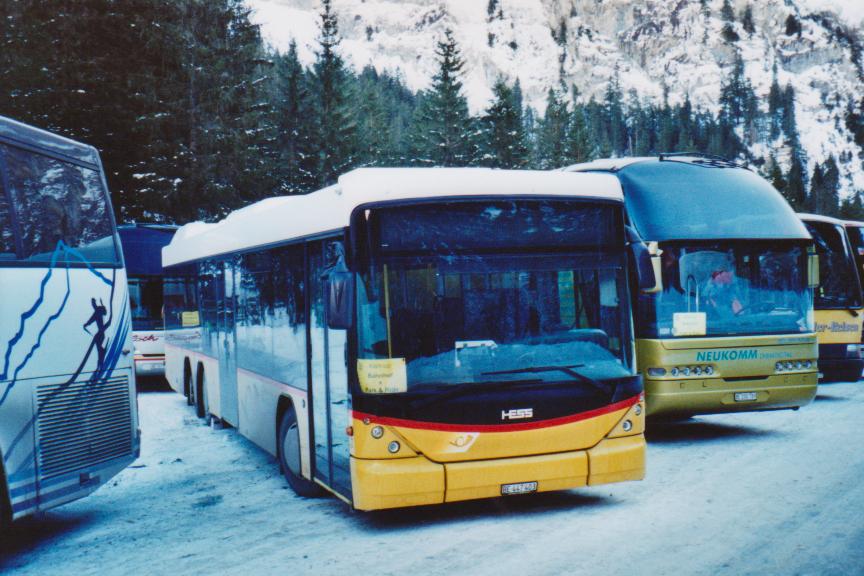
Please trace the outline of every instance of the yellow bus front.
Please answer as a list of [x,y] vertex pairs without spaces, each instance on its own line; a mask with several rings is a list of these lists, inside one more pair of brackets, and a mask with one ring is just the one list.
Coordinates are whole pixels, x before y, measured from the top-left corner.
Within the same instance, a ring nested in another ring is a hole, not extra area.
[[493,200],[479,199],[366,208],[353,233],[358,242],[356,300],[356,344],[352,349],[349,374],[351,391],[350,462],[352,501],[356,509],[370,510],[549,491],[642,478],[645,472],[644,406],[641,377],[635,371],[622,204],[589,200]]
[[812,401],[817,387],[817,347],[814,333],[812,289],[808,272],[810,236],[787,202],[770,184],[750,170],[715,157],[663,155],[658,158],[609,159],[568,168],[572,171],[613,172],[621,182],[631,225],[650,246],[658,284],[638,297],[633,311],[636,328],[638,367],[644,378],[648,414],[670,416],[788,408],[796,408]]

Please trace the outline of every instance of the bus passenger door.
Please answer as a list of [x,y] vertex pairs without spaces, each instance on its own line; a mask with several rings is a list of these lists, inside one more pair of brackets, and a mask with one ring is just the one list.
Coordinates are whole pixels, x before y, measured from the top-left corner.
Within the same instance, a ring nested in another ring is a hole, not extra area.
[[234,260],[224,261],[224,281],[222,285],[220,304],[218,311],[219,351],[219,381],[221,418],[234,427],[238,427],[238,403],[236,369],[236,343],[235,320],[236,308],[235,269]]
[[327,242],[316,242],[309,245],[310,326],[311,364],[310,369],[312,397],[314,437],[314,476],[346,498],[351,498],[350,447],[346,429],[350,421],[350,405],[347,376],[347,330],[329,330],[326,325],[325,306],[326,299],[324,274],[327,268]]

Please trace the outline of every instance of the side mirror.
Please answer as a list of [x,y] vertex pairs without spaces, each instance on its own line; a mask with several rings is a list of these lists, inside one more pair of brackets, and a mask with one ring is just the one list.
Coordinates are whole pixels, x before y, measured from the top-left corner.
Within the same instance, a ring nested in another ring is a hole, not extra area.
[[347,270],[332,270],[326,279],[327,295],[327,326],[331,329],[348,329],[353,326],[354,316],[354,274]]
[[808,285],[811,288],[815,288],[819,286],[820,282],[820,267],[818,254],[809,251],[808,256],[808,271],[807,269]]
[[661,277],[662,270],[659,250],[656,243],[651,243],[650,247],[644,243],[634,228],[626,225],[626,231],[628,244],[634,264],[637,277],[637,285],[639,290],[645,293],[659,292],[662,288]]
[[636,270],[638,288],[642,291],[647,293],[659,291],[655,266],[655,258],[659,268],[659,257],[652,257],[647,246],[642,242],[631,243],[630,248]]

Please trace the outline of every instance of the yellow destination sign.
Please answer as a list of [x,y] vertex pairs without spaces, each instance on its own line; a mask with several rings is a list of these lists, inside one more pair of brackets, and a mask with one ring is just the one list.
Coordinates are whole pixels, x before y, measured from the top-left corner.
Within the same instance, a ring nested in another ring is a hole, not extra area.
[[182,327],[194,327],[199,326],[200,322],[199,315],[199,311],[184,311],[181,315],[181,321]]
[[366,393],[377,394],[386,394],[403,393],[407,391],[407,372],[405,358],[393,358],[391,359],[358,359],[357,366],[359,380],[362,391]]

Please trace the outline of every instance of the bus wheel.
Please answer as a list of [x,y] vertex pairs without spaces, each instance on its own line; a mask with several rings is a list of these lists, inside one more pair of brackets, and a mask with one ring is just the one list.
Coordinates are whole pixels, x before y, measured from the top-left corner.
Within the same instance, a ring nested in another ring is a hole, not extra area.
[[288,407],[282,416],[279,427],[278,440],[278,456],[281,470],[286,480],[297,495],[304,497],[314,497],[322,495],[323,491],[318,485],[302,476],[301,470],[299,429],[295,410],[293,405]]
[[205,400],[206,390],[205,381],[205,374],[203,366],[199,366],[196,381],[195,392],[195,399],[196,415],[200,418],[205,418],[207,414],[207,408]]
[[184,384],[183,391],[185,398],[186,396],[187,405],[191,406],[194,402],[194,398],[192,388],[192,379],[191,368],[188,359],[184,363]]

